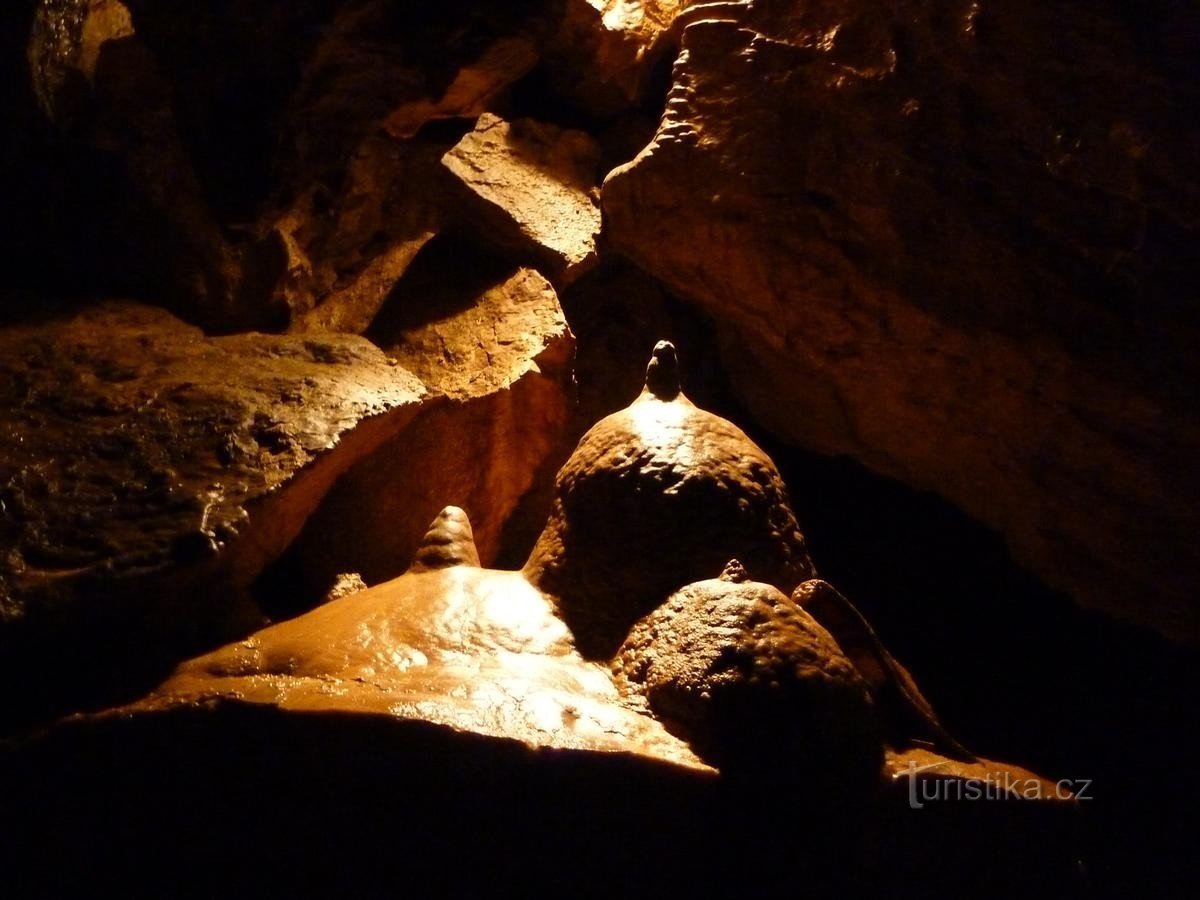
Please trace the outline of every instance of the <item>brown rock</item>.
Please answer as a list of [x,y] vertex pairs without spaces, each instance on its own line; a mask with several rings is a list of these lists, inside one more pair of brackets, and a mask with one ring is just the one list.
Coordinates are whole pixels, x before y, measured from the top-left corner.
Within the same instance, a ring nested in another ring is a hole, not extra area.
[[[321,184],[310,186],[287,208],[276,215],[265,228],[268,237],[284,249],[274,289],[278,302],[290,311],[292,331],[335,331],[361,334],[366,331],[419,252],[442,227],[444,192],[439,189],[440,158],[445,148],[438,142],[417,140],[402,144],[382,133],[366,137],[347,163],[345,176],[335,194]],[[421,192],[410,189],[416,182],[423,185]]]
[[569,282],[595,263],[595,242],[601,227],[601,215],[595,189],[598,179],[599,149],[595,141],[584,132],[526,120],[509,123],[487,113],[479,118],[477,127],[444,156],[443,164],[466,188],[469,207],[484,221],[496,242],[539,260],[559,282]]
[[658,340],[667,339],[678,347],[689,347],[688,366],[682,374],[684,391],[694,398],[705,399],[707,389],[721,383],[720,362],[711,338],[687,306],[670,296],[661,285],[627,262],[611,256],[560,294],[564,310],[577,338],[575,373],[580,401],[576,413],[579,436],[603,417],[622,408],[643,388],[645,361]]
[[1073,803],[1076,799],[1067,782],[1052,781],[1030,770],[1012,764],[984,759],[963,760],[944,756],[926,748],[914,747],[899,751],[889,749],[885,754],[884,775],[888,790],[895,796],[904,798],[917,808],[944,802],[1013,800],[1054,804]]
[[345,157],[366,136],[380,127],[395,138],[411,138],[425,123],[441,118],[473,118],[483,112],[489,99],[530,70],[537,62],[539,37],[548,24],[537,5],[480,5],[460,0],[450,0],[433,9],[398,5],[382,0],[340,3],[305,67],[290,104],[287,121],[289,169],[333,183],[326,173],[336,173]]
[[564,5],[563,17],[558,29],[543,53],[551,83],[558,93],[573,100],[595,116],[613,115],[643,101],[655,66],[672,44],[671,26],[686,3],[681,0],[569,0]]
[[105,43],[134,35],[134,28],[128,7],[117,0],[59,0],[40,4],[35,12],[29,38],[28,54],[33,87],[45,113],[53,118],[62,93],[72,90],[70,83],[79,74],[89,81],[93,81],[100,50]]
[[[210,339],[161,310],[110,302],[77,315],[0,330],[0,480],[2,495],[0,582],[5,671],[49,651],[71,660],[73,641],[88,641],[88,653],[120,654],[130,645],[152,644],[129,659],[105,663],[111,668],[175,652],[190,641],[212,639],[248,625],[247,587],[267,563],[284,551],[336,478],[410,423],[427,396],[423,384],[364,339],[344,336],[278,337],[255,334]],[[57,670],[84,694],[94,685],[71,663]],[[35,689],[21,699],[37,701]]]
[[497,270],[462,246],[438,240],[431,244],[374,327],[370,335],[407,369],[410,365],[441,400],[430,405],[408,429],[342,478],[287,556],[286,564],[310,588],[311,600],[318,598],[338,571],[357,570],[370,585],[398,576],[422,536],[422,524],[448,501],[470,512],[483,561],[491,565],[506,547],[511,528],[532,539],[544,518],[549,500],[536,492],[564,457],[571,398],[573,339],[552,287],[535,271],[500,265]]
[[[965,3],[943,14],[921,4],[884,7],[872,3],[802,4],[780,2],[700,7],[688,16],[666,111],[657,136],[634,162],[611,173],[602,192],[611,245],[717,321],[731,377],[756,418],[790,441],[830,454],[849,454],[878,471],[946,497],[1006,536],[1018,560],[1079,601],[1181,635],[1200,635],[1195,603],[1200,490],[1192,461],[1200,433],[1186,397],[1195,381],[1196,320],[1178,300],[1195,292],[1196,272],[1179,248],[1194,246],[1198,229],[1196,167],[1185,163],[1197,133],[1174,92],[1183,57],[1142,55],[1124,20],[1107,7],[1066,11],[1031,2],[990,6]],[[1139,35],[1176,33],[1159,10],[1138,23]]]
[[673,591],[736,554],[765,579],[789,590],[811,574],[811,566],[781,479],[771,460],[732,423],[697,408],[681,393],[674,347],[664,341],[654,349],[643,392],[629,407],[600,421],[587,433],[559,473],[551,516],[524,569],[534,584],[555,598],[584,655],[609,659],[634,623]]
[[845,798],[875,787],[883,755],[880,733],[867,686],[833,639],[812,617],[772,586],[750,581],[742,564],[732,560],[720,578],[687,585],[635,625],[613,662],[620,682],[645,697],[650,707],[672,731],[685,737],[699,754],[728,774],[770,775],[779,782],[800,778],[813,783],[812,772],[823,773],[813,792],[826,789]]
[[289,712],[363,713],[424,721],[479,734],[522,741],[530,746],[633,752],[685,766],[704,768],[693,755],[652,720],[625,708],[605,668],[584,661],[573,649],[570,634],[547,600],[516,573],[481,569],[469,522],[460,508],[446,507],[433,522],[405,575],[391,582],[337,599],[296,619],[270,627],[238,643],[185,664],[149,698],[126,710],[125,714],[168,709],[223,697],[243,703],[272,705]]
[[457,313],[444,318],[431,318],[434,309],[418,310],[420,318],[430,320],[400,330],[384,348],[417,376],[433,391],[463,401],[511,388],[526,372],[539,372],[541,367],[569,369],[573,356],[571,333],[553,287],[535,270],[522,268],[482,293],[477,300]]

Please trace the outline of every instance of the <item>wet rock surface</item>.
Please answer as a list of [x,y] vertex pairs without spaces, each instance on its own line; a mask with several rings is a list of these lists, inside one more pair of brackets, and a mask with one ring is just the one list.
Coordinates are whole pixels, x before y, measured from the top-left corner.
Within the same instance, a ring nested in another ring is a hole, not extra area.
[[408,571],[399,579],[334,600],[300,617],[261,631],[234,645],[184,664],[152,696],[122,713],[153,711],[203,703],[209,698],[224,698],[296,712],[339,712],[397,717],[544,747],[632,752],[680,765],[704,769],[683,743],[671,737],[654,721],[625,709],[604,666],[585,662],[575,651],[570,634],[547,600],[516,573],[481,569],[470,524],[462,510],[451,506],[440,513],[427,532]]
[[[467,322],[439,326],[467,352],[480,330],[493,334],[492,352],[458,360],[458,382],[425,369],[430,385],[362,337],[331,334],[208,338],[162,310],[116,302],[0,332],[4,393],[0,483],[2,491],[4,671],[16,671],[38,660],[61,659],[19,705],[33,716],[70,703],[88,703],[193,647],[243,633],[261,619],[260,575],[315,545],[298,598],[265,606],[293,613],[315,604],[340,572],[357,571],[376,581],[398,574],[421,536],[409,517],[423,506],[460,498],[477,511],[488,555],[496,554],[506,524],[543,466],[555,464],[572,341],[551,288],[531,272],[522,274],[491,302],[470,310]],[[366,507],[352,533],[341,525],[346,510]],[[443,464],[444,447],[457,442],[462,455],[458,466]],[[495,333],[503,324],[523,330],[520,342]],[[363,541],[364,529],[377,529],[378,540]],[[147,642],[153,649],[132,654],[128,648]]]
[[3,558],[0,562],[6,670],[47,655],[70,657],[77,640],[156,641],[176,646],[190,638],[225,634],[254,620],[246,589],[260,570],[287,547],[337,477],[410,422],[428,395],[420,381],[361,337],[285,337],[251,334],[211,339],[159,309],[113,302],[41,324],[9,327],[0,332],[3,429],[0,433],[0,482],[3,486]]
[[[523,554],[542,523],[550,499],[545,488],[567,451],[566,437],[573,400],[571,388],[574,342],[552,286],[537,272],[478,255],[459,243],[438,241],[429,247],[370,334],[398,362],[421,377],[438,400],[421,413],[410,427],[382,446],[368,462],[351,470],[340,480],[289,551],[276,576],[285,594],[274,601],[288,615],[314,604],[336,573],[352,569],[372,585],[400,575],[422,536],[424,523],[448,502],[470,513],[483,560],[490,565],[515,544]],[[289,593],[308,598],[299,606],[289,606]]]

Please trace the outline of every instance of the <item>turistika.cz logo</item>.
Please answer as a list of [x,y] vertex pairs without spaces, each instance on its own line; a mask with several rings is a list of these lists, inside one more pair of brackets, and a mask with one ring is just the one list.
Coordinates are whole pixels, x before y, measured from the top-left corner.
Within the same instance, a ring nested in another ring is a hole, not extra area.
[[929,803],[990,800],[1091,800],[1092,779],[1063,779],[1053,782],[1031,777],[1017,777],[1007,772],[990,773],[979,778],[917,778],[921,773],[934,771],[947,764],[939,762],[921,766],[910,763],[907,771],[910,808],[921,809]]

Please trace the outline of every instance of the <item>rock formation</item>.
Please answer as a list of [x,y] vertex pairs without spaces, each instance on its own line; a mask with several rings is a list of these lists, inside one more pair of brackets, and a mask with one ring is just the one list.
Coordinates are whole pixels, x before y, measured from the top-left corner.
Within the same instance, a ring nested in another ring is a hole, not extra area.
[[[1182,162],[1197,132],[1181,113],[1194,101],[1195,81],[1171,80],[1184,59],[1167,51],[1151,64],[1146,48],[1195,23],[1194,14],[1139,22],[1135,37],[1109,12],[1060,4],[916,4],[752,2],[700,5],[682,15],[682,44],[659,133],[634,161],[609,175],[603,193],[611,244],[718,322],[730,375],[755,417],[787,440],[830,454],[849,454],[890,477],[939,493],[1003,534],[1020,561],[1082,602],[1179,634],[1200,634],[1188,571],[1198,571],[1194,542],[1198,488],[1190,458],[1200,436],[1181,389],[1194,381],[1195,318],[1177,315],[1176,297],[1195,291],[1195,270],[1170,248],[1195,242],[1197,185]],[[1178,560],[1169,576],[1155,560]]]
[[[892,892],[1065,896],[1082,881],[1066,839],[1071,815],[1086,814],[1091,881],[1125,895],[1188,862],[1191,744],[1175,734],[1197,673],[1198,509],[1196,383],[1200,14],[1194,4],[890,0],[443,0],[437,4],[366,0],[11,0],[0,40],[0,669],[14,702],[0,721],[0,825],[0,869],[56,895],[103,870],[125,891],[148,866],[201,893],[466,893],[533,881],[553,894],[759,893],[787,882],[815,893],[824,864],[842,896]],[[1029,770],[1094,778],[1104,803],[971,804],[911,811],[912,793],[1015,778],[1042,799],[1062,792]],[[662,337],[687,350],[685,379],[661,345],[642,386],[639,368]],[[755,582],[710,580],[734,556]],[[277,882],[250,887],[270,856]]]
[[[429,495],[469,500],[486,526],[487,548],[494,554],[504,525],[543,465],[558,459],[554,423],[566,417],[571,339],[552,290],[534,280],[530,288],[499,294],[471,330],[501,320],[523,328],[519,343],[499,336],[487,361],[488,380],[459,389],[423,370],[431,386],[363,338],[337,334],[277,336],[255,334],[210,338],[159,309],[116,303],[0,331],[3,515],[4,555],[0,563],[4,671],[15,671],[50,652],[69,661],[20,699],[30,714],[67,702],[88,701],[189,648],[240,633],[260,620],[253,582],[290,547],[304,546],[308,536],[335,548],[362,543],[369,529],[377,529],[376,553],[412,554],[421,526],[395,522],[397,508],[419,510]],[[290,611],[311,606],[346,567],[377,576],[372,556],[349,554],[310,568]],[[361,516],[352,537],[330,519],[331,511],[364,504],[367,491],[383,486],[390,502]],[[479,456],[457,468],[437,464],[445,442],[469,434]],[[130,655],[127,648],[149,643],[154,649]],[[496,465],[482,469],[476,464],[490,454]],[[548,433],[519,435],[541,425]]]
[[620,679],[645,697],[651,709],[706,757],[734,776],[760,776],[764,770],[774,770],[780,779],[821,770],[823,783],[806,785],[813,794],[827,790],[842,803],[871,790],[879,775],[881,746],[879,727],[865,682],[832,638],[811,616],[770,585],[753,582],[736,559],[727,565],[720,578],[687,585],[634,626],[616,656],[614,667]]
[[585,435],[558,475],[550,519],[524,568],[535,585],[554,597],[586,656],[609,657],[622,641],[630,626],[678,587],[703,578],[735,554],[770,582],[789,590],[811,575],[811,566],[781,479],[771,460],[732,423],[695,407],[681,392],[675,347],[660,341],[649,364],[643,391],[629,407],[600,421]]

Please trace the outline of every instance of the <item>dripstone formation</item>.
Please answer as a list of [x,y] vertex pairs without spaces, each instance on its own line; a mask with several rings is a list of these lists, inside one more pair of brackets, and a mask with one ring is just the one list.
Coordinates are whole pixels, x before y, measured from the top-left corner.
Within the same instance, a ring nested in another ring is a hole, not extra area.
[[[578,754],[581,760],[623,758],[641,778],[682,778],[680,802],[745,803],[765,788],[830,824],[870,821],[873,803],[898,808],[907,786],[933,768],[943,780],[1036,775],[974,758],[944,733],[907,672],[891,657],[858,613],[826,584],[806,579],[791,598],[782,589],[813,573],[781,482],[770,460],[728,421],[696,408],[680,393],[675,347],[660,341],[649,364],[644,391],[631,406],[592,428],[560,473],[555,510],[524,572],[483,569],[465,511],[448,506],[434,519],[403,576],[371,587],[344,575],[328,603],[184,664],[147,698],[113,710],[73,717],[9,751],[11,772],[30,771],[65,748],[166,742],[195,747],[188,771],[204,771],[226,752],[211,748],[274,719],[321,735],[320,740],[357,740],[354,722],[378,730],[399,761],[432,742],[462,745],[460,765],[497,766],[476,753]],[[749,555],[772,582],[754,581],[737,558],[727,562],[719,579],[695,580],[712,556]],[[50,795],[48,811],[67,799],[56,791],[83,789],[70,777]],[[818,615],[850,642],[846,653]],[[887,713],[905,705],[919,712],[907,719]],[[929,728],[948,754],[937,754]],[[339,772],[341,748],[329,763]]]

